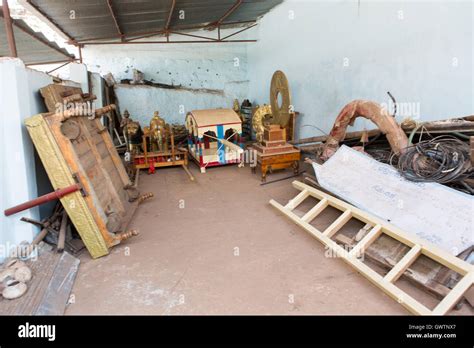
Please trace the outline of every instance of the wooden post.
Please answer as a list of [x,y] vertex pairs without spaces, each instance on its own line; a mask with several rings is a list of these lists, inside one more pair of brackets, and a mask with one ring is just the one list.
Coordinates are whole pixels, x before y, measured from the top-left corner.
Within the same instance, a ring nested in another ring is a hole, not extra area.
[[5,29],[11,57],[18,57],[15,40],[13,28],[13,23],[11,18],[10,13],[8,2],[7,0],[2,0],[3,18],[4,16],[5,25]]

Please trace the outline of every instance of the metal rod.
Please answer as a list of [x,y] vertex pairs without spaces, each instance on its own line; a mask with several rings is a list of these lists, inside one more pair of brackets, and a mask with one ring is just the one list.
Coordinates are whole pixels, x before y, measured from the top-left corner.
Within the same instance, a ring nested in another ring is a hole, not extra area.
[[49,74],[53,73],[53,72],[58,70],[67,65],[71,63],[71,61],[67,61],[69,62],[64,63],[50,71],[47,72],[47,74]]
[[18,57],[18,55],[16,45],[13,28],[13,22],[10,15],[10,11],[8,3],[8,0],[2,0],[2,6],[3,14],[5,25],[5,29],[11,57]]
[[126,42],[128,42],[141,39],[150,37],[167,33],[164,31],[160,31],[156,32],[156,31],[149,34],[136,37],[132,38],[126,39]]
[[278,179],[268,182],[261,183],[260,186],[262,186],[274,183],[281,181],[282,181],[296,177],[297,177],[306,172],[307,171],[303,171],[296,174],[282,178]]
[[14,21],[12,21],[14,27],[20,30],[37,41],[38,41],[61,54],[62,55],[71,59],[74,59],[75,57],[68,54],[64,52],[59,48],[52,44],[48,41],[36,36],[25,28]]
[[172,2],[168,16],[168,18],[164,28],[164,31],[168,32],[167,31],[169,30],[172,18],[173,13],[175,8],[176,2],[176,0],[172,0]]
[[203,36],[191,34],[177,32],[171,31],[168,32],[173,34],[184,36],[198,38],[211,41],[217,41],[218,39],[210,37]]
[[5,210],[4,213],[5,216],[9,216],[20,212],[40,205],[54,200],[59,199],[67,195],[81,190],[81,186],[79,184],[75,184],[65,188],[56,190],[56,191],[47,194],[39,197],[35,199],[28,201],[16,206]]
[[217,41],[219,40],[211,41],[199,41],[195,40],[197,41],[145,41],[133,42],[129,41],[123,42],[92,42],[82,44],[84,45],[108,45],[131,44],[179,44],[200,43],[205,43],[209,44],[218,43],[246,43],[257,42],[257,40],[223,40]]
[[[76,45],[82,43],[86,43],[97,40],[115,39],[118,37],[116,36],[96,37],[83,39],[79,40],[75,40],[71,39],[68,43]],[[161,29],[161,30],[150,31],[146,31],[134,33],[127,34],[127,37],[143,36],[151,36],[165,33],[165,31]],[[195,30],[209,28],[208,24],[204,25],[176,27],[173,28],[174,31]],[[249,21],[238,21],[223,23],[220,24],[220,26],[232,26],[244,24],[256,23],[256,20],[251,20]],[[130,39],[126,39],[126,41],[138,39],[136,38],[132,38]]]
[[243,0],[239,0],[219,19],[217,19],[219,20],[212,25],[218,26],[229,16],[240,7],[243,2]]
[[78,47],[79,51],[79,61],[81,65],[83,62],[82,49],[83,45],[79,45]]
[[240,33],[250,29],[256,26],[258,24],[253,24],[253,25],[246,27],[223,38],[221,39],[224,40],[225,40]]
[[28,66],[43,65],[57,64],[60,63],[64,63],[66,62],[71,63],[75,61],[79,61],[77,59],[73,59],[71,60],[67,60],[51,61],[47,62],[29,63],[24,65]]

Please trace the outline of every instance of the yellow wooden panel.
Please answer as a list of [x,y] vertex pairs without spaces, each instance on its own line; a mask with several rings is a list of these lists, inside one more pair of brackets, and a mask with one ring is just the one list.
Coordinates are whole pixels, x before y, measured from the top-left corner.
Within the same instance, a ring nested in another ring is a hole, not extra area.
[[[70,170],[57,144],[53,135],[42,114],[26,119],[25,124],[43,164],[54,189],[60,189],[72,185],[76,183]],[[79,191],[61,198],[61,202],[75,226],[91,256],[94,258],[100,257],[108,254],[108,247],[93,216],[90,211],[84,198]]]

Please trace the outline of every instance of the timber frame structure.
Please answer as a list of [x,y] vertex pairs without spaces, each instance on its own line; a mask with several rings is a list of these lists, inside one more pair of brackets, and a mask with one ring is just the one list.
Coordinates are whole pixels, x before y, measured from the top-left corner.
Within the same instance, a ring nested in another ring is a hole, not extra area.
[[[273,200],[269,201],[272,205],[298,225],[304,229],[383,291],[411,312],[418,315],[443,315],[456,305],[466,291],[474,284],[474,266],[423,240],[414,235],[409,234],[390,224],[385,221],[303,183],[294,180],[293,186],[301,192],[284,206]],[[397,280],[421,254],[460,274],[462,277],[454,287],[432,311],[395,285]],[[411,248],[393,267],[384,277],[357,258],[376,240],[383,234],[385,234]],[[349,251],[348,251],[331,239],[352,217],[373,226],[371,230]],[[321,231],[310,224],[328,205],[343,212],[325,231]],[[309,197],[315,198],[320,201],[303,216],[300,217],[292,211]]]

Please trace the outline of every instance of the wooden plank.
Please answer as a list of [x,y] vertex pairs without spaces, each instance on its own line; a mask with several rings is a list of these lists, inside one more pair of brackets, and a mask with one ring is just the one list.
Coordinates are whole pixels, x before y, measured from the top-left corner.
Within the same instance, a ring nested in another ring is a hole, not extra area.
[[[474,269],[472,265],[449,254],[429,243],[421,240],[404,232],[376,217],[305,184],[295,181],[292,186],[302,191],[285,206],[273,200],[269,201],[272,205],[334,252],[346,262],[356,269],[370,281],[413,313],[425,315],[430,314],[444,314],[452,308],[463,295],[473,284]],[[463,271],[465,276],[456,286],[439,304],[433,312],[393,284],[415,260],[422,253],[427,256],[437,261],[441,259],[443,265],[449,265],[451,269]],[[376,226],[349,252],[328,237],[335,228],[331,229],[326,235],[295,214],[292,209],[306,199],[308,195],[322,200],[326,199],[330,205],[344,212],[345,216],[336,224],[337,220],[332,224],[337,228],[348,216],[355,215],[363,217],[365,222]],[[402,258],[384,278],[368,266],[358,259],[358,254],[376,240],[383,233],[392,236],[396,236],[398,241],[406,241],[405,245],[411,247],[410,251]]]
[[64,252],[56,266],[42,300],[34,314],[37,315],[63,315],[65,311],[78,269],[80,261],[76,258],[68,253]]
[[325,235],[329,237],[330,238],[336,233],[351,219],[352,215],[351,210],[347,210],[343,212],[343,214],[338,217],[323,233]]
[[20,298],[13,300],[7,300],[1,297],[0,298],[0,313],[3,315],[33,315],[35,311],[42,299],[60,256],[60,255],[54,252],[40,252],[38,259],[34,261],[30,259],[26,261],[27,266],[31,269],[32,275],[32,279],[27,284],[28,288],[26,293]]
[[386,275],[383,280],[393,283],[398,280],[398,279],[405,271],[416,259],[421,253],[421,248],[419,245],[415,245]]
[[324,198],[314,207],[307,212],[302,218],[302,220],[309,223],[310,222],[320,214],[328,205],[328,200],[325,198]]

